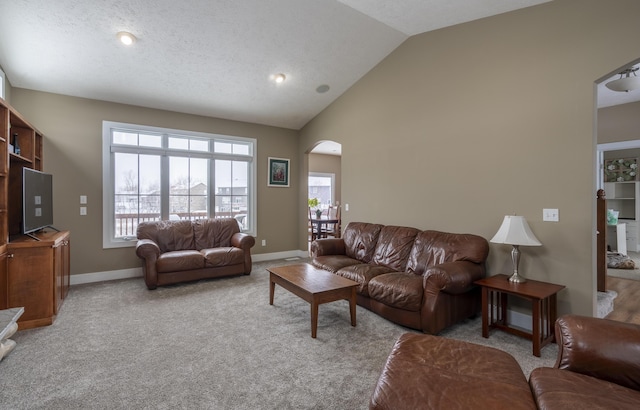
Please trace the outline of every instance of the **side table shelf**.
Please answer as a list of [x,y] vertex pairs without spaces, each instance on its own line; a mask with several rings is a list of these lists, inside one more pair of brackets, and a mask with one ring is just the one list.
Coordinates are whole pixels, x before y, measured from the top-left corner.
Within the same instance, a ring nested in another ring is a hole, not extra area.
[[[541,357],[541,348],[554,340],[554,328],[557,315],[557,293],[566,287],[564,286],[539,281],[529,280],[523,283],[515,283],[509,282],[509,275],[499,274],[494,276],[479,280],[474,283],[482,287],[482,337],[489,338],[489,328],[496,328],[532,340],[533,344],[533,355]],[[509,294],[530,301],[532,306],[532,333],[510,326],[507,319],[507,307]]]
[[7,309],[0,310],[0,361],[13,350],[16,344],[13,340],[9,339],[18,329],[17,319],[24,313],[24,308],[20,307]]

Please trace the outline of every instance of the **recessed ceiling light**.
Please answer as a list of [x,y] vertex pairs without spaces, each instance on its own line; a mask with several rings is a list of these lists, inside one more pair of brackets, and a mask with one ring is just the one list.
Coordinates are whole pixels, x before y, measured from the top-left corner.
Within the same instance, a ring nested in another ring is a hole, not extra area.
[[285,81],[286,77],[284,74],[280,73],[273,76],[274,80],[277,83],[281,83]]
[[122,31],[122,32],[117,33],[117,37],[123,44],[127,45],[131,45],[136,41],[136,37],[132,34],[131,33]]

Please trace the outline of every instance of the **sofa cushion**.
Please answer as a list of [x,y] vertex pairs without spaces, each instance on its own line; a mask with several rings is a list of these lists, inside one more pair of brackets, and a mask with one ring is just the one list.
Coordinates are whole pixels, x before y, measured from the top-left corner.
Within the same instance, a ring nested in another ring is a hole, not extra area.
[[361,262],[345,255],[328,255],[324,256],[318,256],[312,259],[312,263],[315,267],[326,270],[330,272],[335,273],[339,270],[345,267],[353,265],[361,264]]
[[364,296],[369,296],[368,289],[368,285],[371,279],[379,275],[385,274],[392,271],[389,267],[367,264],[358,264],[345,267],[334,273],[338,275],[357,282],[360,284],[356,289],[357,293]]
[[347,256],[365,263],[371,262],[378,238],[378,236],[383,226],[378,224],[365,223],[359,222],[351,222],[346,227],[342,236],[345,244],[345,252]]
[[380,232],[373,258],[373,263],[380,265],[386,266],[396,271],[405,271],[408,257],[412,249],[415,238],[420,231],[417,228],[393,226],[384,226]]
[[149,239],[156,243],[162,253],[171,251],[190,250],[195,249],[194,233],[193,228],[192,221],[188,220],[160,220],[162,221],[142,222],[137,226],[137,239]]
[[419,233],[416,237],[409,256],[406,271],[419,275],[423,275],[427,268],[447,262],[464,261],[469,261],[478,264],[483,264],[487,257],[489,250],[487,240],[477,235],[469,234],[464,234],[448,233],[430,230],[426,230]]
[[240,232],[238,222],[233,218],[219,218],[217,219],[207,219],[197,220],[193,222],[193,228],[195,244],[195,249],[199,250],[220,247],[231,247],[231,239],[234,234]]
[[517,361],[508,353],[493,348],[436,336],[405,333],[396,342],[389,356],[370,400],[370,409],[511,409],[536,409],[525,377]]
[[421,309],[424,292],[423,290],[422,277],[417,275],[401,272],[394,272],[376,276],[370,280],[368,286],[368,291],[369,297],[386,305],[396,308],[412,311],[418,311]]
[[158,258],[156,264],[156,268],[159,273],[200,269],[205,267],[205,259],[201,253],[195,250],[182,250],[180,251],[173,251],[162,253]]
[[638,409],[640,402],[640,392],[620,385],[571,371],[552,368],[537,368],[531,372],[529,383],[539,408],[544,409],[566,409],[570,408],[595,409]]
[[241,248],[229,247],[220,247],[216,248],[204,249],[199,252],[205,257],[205,263],[207,267],[213,267],[226,266],[244,263],[244,252]]

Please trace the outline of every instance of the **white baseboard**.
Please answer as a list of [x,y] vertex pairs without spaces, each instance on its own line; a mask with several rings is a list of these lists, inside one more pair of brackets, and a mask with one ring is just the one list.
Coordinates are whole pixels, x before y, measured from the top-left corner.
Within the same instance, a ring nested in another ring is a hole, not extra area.
[[288,258],[297,257],[304,258],[309,257],[309,253],[307,251],[297,250],[293,250],[289,251],[271,253],[252,255],[252,260],[255,262],[259,262],[271,260],[284,259]]
[[70,275],[70,284],[71,286],[75,285],[123,279],[138,277],[142,277],[143,275],[141,266],[138,268],[134,268],[119,270],[107,271],[90,273]]
[[[98,272],[70,275],[70,285],[76,285],[114,280],[133,278],[143,276],[142,267],[134,268],[118,270]],[[309,256],[308,252],[300,250],[294,250],[290,251],[252,255],[252,259],[254,262],[258,262],[296,257],[304,258]]]

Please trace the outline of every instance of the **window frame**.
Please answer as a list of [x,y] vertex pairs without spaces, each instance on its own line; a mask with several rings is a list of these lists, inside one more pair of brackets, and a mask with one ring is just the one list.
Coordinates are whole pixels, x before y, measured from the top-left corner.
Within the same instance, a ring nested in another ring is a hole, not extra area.
[[[257,166],[257,140],[253,138],[242,137],[173,129],[110,121],[104,120],[102,128],[102,151],[103,219],[103,248],[118,248],[135,246],[137,237],[115,238],[115,152],[161,155],[161,162],[168,162],[171,157],[202,158],[211,160],[210,168],[214,168],[215,160],[226,160],[246,162],[248,167],[247,176],[247,212],[249,225],[242,232],[255,236],[257,229]],[[126,145],[112,143],[112,135],[113,131],[129,131],[140,134],[146,132],[157,134],[162,134],[162,148],[154,147]],[[173,148],[168,148],[168,139],[176,136],[209,140],[210,151],[204,151]],[[215,142],[236,143],[248,144],[249,148],[249,154],[238,154],[218,153],[214,152]],[[212,178],[209,184],[208,193],[210,203],[215,202],[215,182]],[[161,196],[169,196],[168,187],[163,186]],[[210,217],[214,207],[208,207]],[[168,169],[163,167],[161,172],[168,172]],[[212,171],[211,178],[214,176]]]

